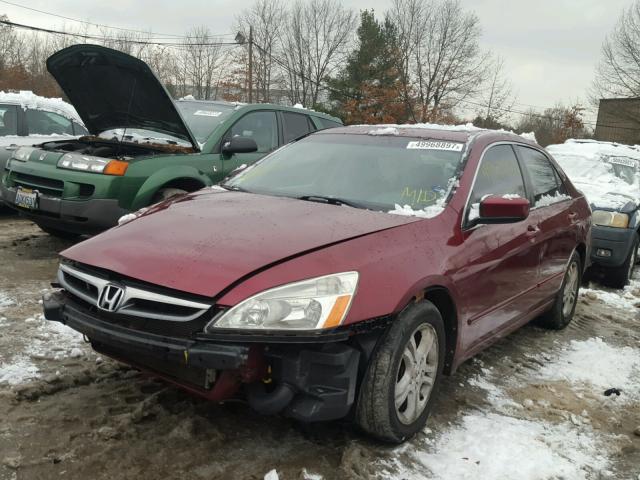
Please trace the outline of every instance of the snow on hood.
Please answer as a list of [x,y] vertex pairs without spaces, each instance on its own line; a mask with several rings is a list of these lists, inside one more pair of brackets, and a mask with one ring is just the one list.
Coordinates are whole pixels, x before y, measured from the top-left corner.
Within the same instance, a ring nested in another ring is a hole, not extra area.
[[24,90],[16,93],[0,91],[0,103],[7,103],[19,105],[24,109],[31,109],[52,111],[74,120],[78,123],[83,124],[83,123],[74,107],[60,98],[51,98],[39,96],[30,91]]
[[630,202],[640,203],[640,186],[637,173],[634,183],[630,184],[614,174],[613,166],[606,160],[613,157],[624,157],[637,160],[640,166],[640,151],[635,147],[613,143],[588,140],[567,140],[564,144],[550,145],[546,149],[556,160],[577,188],[582,191],[592,205],[603,208],[620,209]]

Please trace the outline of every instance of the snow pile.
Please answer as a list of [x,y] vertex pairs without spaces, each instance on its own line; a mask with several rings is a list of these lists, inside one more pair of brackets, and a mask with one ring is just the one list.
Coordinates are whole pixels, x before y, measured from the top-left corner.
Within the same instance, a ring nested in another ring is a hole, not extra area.
[[23,321],[30,325],[33,331],[33,335],[25,349],[21,352],[9,359],[1,360],[0,365],[0,384],[14,385],[38,378],[41,374],[35,360],[59,360],[67,358],[76,358],[85,355],[85,344],[81,334],[59,323],[45,320],[42,314],[28,318]]
[[180,98],[179,99],[179,100],[184,101],[194,101],[197,99],[191,94],[184,96]]
[[625,399],[640,398],[640,350],[629,347],[613,347],[606,343],[600,338],[592,338],[585,341],[574,340],[552,359],[543,366],[539,372],[540,378],[544,380],[556,380],[565,381],[575,386],[596,390],[596,393],[601,394],[606,390],[613,387],[621,389]]
[[396,203],[394,210],[387,211],[390,214],[405,216],[412,216],[422,218],[433,218],[440,214],[444,210],[444,206],[441,204],[437,204],[428,206],[423,209],[414,210],[410,205],[406,205],[402,206]]
[[74,107],[60,98],[50,98],[39,96],[30,91],[21,91],[18,93],[0,91],[0,103],[8,103],[20,105],[24,109],[46,110],[58,113],[66,117],[73,119],[78,123],[83,124]]
[[273,469],[267,473],[264,477],[264,480],[279,480],[279,476],[276,470],[274,469]]
[[118,220],[118,225],[123,225],[131,221],[136,219],[141,216],[146,212],[147,212],[149,208],[148,207],[144,207],[138,210],[138,211],[121,216]]
[[[378,129],[367,132],[371,135],[375,135],[374,131],[381,131],[394,129],[398,133],[376,133],[379,135],[399,135],[399,129],[421,129],[447,131],[474,133],[484,131],[490,130],[478,127],[477,127],[470,122],[464,124],[450,125],[430,123],[400,124],[390,124],[368,125],[367,124],[353,125],[356,127],[375,127]],[[518,134],[513,131],[501,129],[492,131],[511,134],[519,136],[526,140],[536,142],[535,134],[533,132]]]
[[39,377],[39,369],[29,358],[23,355],[20,355],[13,358],[10,363],[0,362],[0,385],[4,384],[15,385],[31,380],[35,379]]
[[580,288],[580,295],[593,299],[597,299],[610,306],[608,307],[625,310],[631,312],[635,311],[635,307],[639,300],[632,292],[633,289],[638,288],[637,284],[632,288],[628,285],[623,291],[611,292],[598,289],[584,288]]
[[7,307],[14,305],[15,302],[5,293],[1,291],[0,292],[0,311],[1,311]]
[[[436,450],[432,453],[417,451],[411,454],[420,465],[412,473],[405,472],[398,478],[413,478],[531,480],[558,478],[584,479],[589,478],[589,470],[601,471],[607,467],[608,461],[594,435],[590,433],[576,431],[574,426],[566,424],[555,425],[540,421],[530,421],[492,413],[474,413],[465,416],[459,426],[445,432],[432,442]],[[425,468],[433,472],[433,476],[424,475]]]
[[577,188],[585,194],[589,202],[598,207],[618,209],[630,201],[640,202],[640,189],[637,176],[633,184],[628,183],[614,174],[613,165],[604,160],[609,157],[628,157],[640,161],[640,151],[634,147],[606,142],[568,140],[563,144],[547,146],[547,150],[557,161]]
[[397,128],[393,127],[384,127],[386,128],[373,129],[368,132],[369,135],[377,136],[382,135],[392,135],[396,136],[400,134]]
[[555,195],[543,195],[537,200],[535,204],[535,208],[544,207],[563,201],[567,200],[571,200],[571,196],[565,194],[561,194],[561,193],[557,191]]

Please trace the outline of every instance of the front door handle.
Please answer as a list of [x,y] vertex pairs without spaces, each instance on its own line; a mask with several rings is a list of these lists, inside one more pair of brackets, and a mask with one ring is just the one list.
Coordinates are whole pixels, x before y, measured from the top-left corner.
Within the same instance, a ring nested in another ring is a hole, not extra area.
[[576,223],[577,221],[578,214],[575,212],[573,212],[568,214],[568,217],[572,224]]
[[540,232],[540,228],[536,225],[530,225],[527,227],[527,231],[526,235],[529,237],[534,237]]

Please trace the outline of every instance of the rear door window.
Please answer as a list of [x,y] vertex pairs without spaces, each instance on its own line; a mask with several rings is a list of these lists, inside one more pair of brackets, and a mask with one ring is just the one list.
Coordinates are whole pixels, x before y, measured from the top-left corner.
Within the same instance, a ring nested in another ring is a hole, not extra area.
[[534,196],[534,207],[544,206],[568,199],[567,192],[565,187],[556,170],[546,156],[541,152],[532,148],[527,147],[517,146],[518,150],[532,183]]
[[30,135],[65,135],[63,134],[73,135],[73,131],[72,122],[68,119],[56,113],[40,110],[26,109],[26,118],[28,131]]
[[7,136],[11,135],[14,136],[18,134],[17,123],[18,123],[17,110],[15,105],[0,105],[0,136]]
[[287,143],[309,133],[311,129],[310,123],[307,115],[289,112],[282,112],[284,132],[284,143]]
[[241,136],[254,139],[258,147],[258,153],[267,153],[278,147],[278,130],[276,117],[276,113],[271,111],[258,111],[256,112],[251,112],[239,119],[231,128],[229,137]]

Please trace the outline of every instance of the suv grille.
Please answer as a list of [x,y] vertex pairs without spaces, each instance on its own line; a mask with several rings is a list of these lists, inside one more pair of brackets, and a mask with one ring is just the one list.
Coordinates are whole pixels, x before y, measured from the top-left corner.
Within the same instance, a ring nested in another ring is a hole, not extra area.
[[24,188],[37,190],[44,194],[54,197],[62,197],[64,186],[64,181],[15,172],[12,179],[15,186]]

